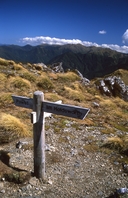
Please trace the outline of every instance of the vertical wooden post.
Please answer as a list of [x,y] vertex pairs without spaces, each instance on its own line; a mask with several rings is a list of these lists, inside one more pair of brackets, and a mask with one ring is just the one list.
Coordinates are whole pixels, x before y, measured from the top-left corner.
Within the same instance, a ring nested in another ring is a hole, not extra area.
[[37,123],[33,124],[33,129],[34,147],[34,175],[38,178],[44,179],[45,177],[45,137],[44,120],[44,112],[42,110],[42,103],[44,99],[44,95],[43,92],[39,91],[35,91],[37,92],[34,92],[33,101],[33,111],[36,112],[36,122]]

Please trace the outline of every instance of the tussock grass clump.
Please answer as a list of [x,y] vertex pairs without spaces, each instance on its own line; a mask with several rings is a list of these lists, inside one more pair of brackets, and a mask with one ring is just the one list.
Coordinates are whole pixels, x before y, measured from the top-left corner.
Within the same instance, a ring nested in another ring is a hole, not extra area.
[[53,101],[54,102],[59,100],[63,100],[63,97],[55,93],[45,93],[45,99],[50,100],[48,101]]
[[36,76],[35,75],[31,73],[26,71],[27,72],[23,72],[21,76],[23,78],[31,82],[36,82]]
[[0,65],[8,66],[6,65],[8,65],[8,61],[2,58],[0,58]]
[[67,98],[72,99],[70,100],[83,101],[85,99],[83,93],[80,91],[71,89],[70,87],[65,86],[64,89],[65,89],[64,94]]
[[115,128],[124,132],[127,132],[128,130],[128,126],[126,124],[126,126],[120,122],[120,124],[116,123],[118,124],[114,123],[113,126],[114,128],[115,126]]
[[44,75],[46,76],[41,76],[38,81],[37,84],[38,87],[43,89],[45,90],[49,89],[47,90],[52,89],[54,88],[54,86],[52,82],[48,77],[49,76]]
[[105,147],[109,149],[118,151],[118,152],[122,153],[126,150],[128,150],[128,135],[124,135],[120,136],[116,136],[107,138],[107,140],[105,144],[101,146],[104,147]]
[[28,63],[27,62],[27,67],[30,68],[32,68],[32,64]]
[[85,91],[85,87],[83,86],[82,85],[80,82],[76,81],[74,82],[72,82],[70,87],[74,90],[80,91],[81,92],[82,91],[84,95]]
[[22,123],[19,119],[9,114],[3,113],[1,113],[0,116],[0,141],[1,143],[5,143],[10,142],[18,138],[25,137],[26,137],[30,136],[30,132],[28,130],[26,125]]
[[12,97],[12,94],[10,93],[1,93],[0,96],[0,107],[4,107],[13,103],[11,95]]
[[42,66],[40,65],[34,65],[35,69],[41,71],[42,70]]
[[122,147],[123,145],[123,139],[121,139],[121,138],[117,136],[118,137],[112,137],[108,138],[108,142],[111,143],[115,144],[114,145],[114,146],[118,145]]
[[80,80],[80,77],[76,74],[73,72],[69,72],[65,73],[59,73],[57,74],[58,78],[59,81],[64,82],[72,82],[78,80]]
[[99,150],[98,144],[97,146],[95,143],[96,142],[92,142],[91,144],[84,145],[83,147],[86,151],[91,152],[95,152]]
[[[78,120],[77,118],[76,122],[82,125],[87,126],[94,126],[95,125],[94,121],[88,118],[87,118],[83,120]],[[89,115],[88,116],[89,118]]]
[[105,99],[100,102],[100,106],[102,106],[104,108],[110,108],[115,109],[116,107],[116,105],[112,99]]
[[111,127],[106,123],[104,121],[103,126],[105,128],[101,129],[101,132],[104,134],[114,134],[116,131],[117,130],[113,127]]
[[48,72],[48,75],[50,79],[57,80],[58,79],[58,75],[56,73]]
[[16,64],[13,64],[13,68],[11,69],[18,70],[22,70],[23,69],[22,65],[18,64],[14,63]]
[[104,100],[102,96],[103,95],[98,95],[97,93],[94,97],[94,101],[95,100],[99,102],[103,102]]
[[6,80],[6,78],[5,74],[1,73],[0,74],[0,84]]
[[112,101],[118,106],[116,107],[121,107],[119,108],[124,109],[128,111],[128,102],[125,101],[117,97]]
[[15,88],[22,90],[30,89],[31,85],[31,83],[27,80],[20,77],[16,77],[12,79],[11,80],[11,86],[13,86]]
[[11,65],[15,65],[15,62],[11,60],[10,60],[7,62]]
[[5,83],[6,83],[7,78],[6,78],[5,74],[1,73],[0,74],[0,89],[4,88]]

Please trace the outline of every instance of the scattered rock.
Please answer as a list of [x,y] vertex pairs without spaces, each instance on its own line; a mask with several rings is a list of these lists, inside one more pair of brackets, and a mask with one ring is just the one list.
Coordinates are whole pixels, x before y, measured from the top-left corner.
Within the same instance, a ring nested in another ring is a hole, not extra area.
[[2,190],[4,186],[4,183],[2,182],[0,182],[0,190]]
[[120,194],[124,194],[128,193],[128,188],[119,188],[118,190],[117,188],[117,193]]
[[61,62],[57,62],[59,63],[53,63],[53,64],[49,66],[52,70],[53,72],[58,73],[64,73],[64,70],[62,66],[63,63]]
[[76,74],[81,78],[81,83],[84,85],[89,85],[90,83],[90,82],[87,78],[83,77],[83,76],[80,72],[79,70],[75,69]]
[[50,179],[49,177],[47,183],[52,185],[53,181],[52,183],[51,177]]
[[5,190],[3,188],[0,192],[4,194],[5,194]]
[[101,94],[105,94],[104,95],[117,97],[117,96],[125,100],[126,101],[128,101],[128,85],[127,87],[123,81],[122,81],[120,77],[112,76],[108,76],[110,77],[107,77],[102,80],[96,82],[96,85],[99,90],[100,90]]
[[82,79],[83,79],[83,76],[79,70],[75,69],[76,74]]
[[97,108],[97,107],[101,106],[96,102],[93,102],[93,106]]
[[128,173],[128,164],[124,163],[122,164],[124,172],[127,173]]
[[31,177],[29,181],[29,184],[36,187],[39,185],[39,180],[35,177]]

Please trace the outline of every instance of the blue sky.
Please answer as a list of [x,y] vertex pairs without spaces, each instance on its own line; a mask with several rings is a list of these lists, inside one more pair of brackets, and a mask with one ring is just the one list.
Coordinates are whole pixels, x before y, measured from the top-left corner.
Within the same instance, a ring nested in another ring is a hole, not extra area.
[[71,43],[75,44],[80,43],[86,46],[108,47],[112,49],[126,53],[128,53],[128,0],[0,0],[0,44],[7,44],[24,45],[28,44],[33,45],[38,45],[43,43],[52,44],[64,44]]

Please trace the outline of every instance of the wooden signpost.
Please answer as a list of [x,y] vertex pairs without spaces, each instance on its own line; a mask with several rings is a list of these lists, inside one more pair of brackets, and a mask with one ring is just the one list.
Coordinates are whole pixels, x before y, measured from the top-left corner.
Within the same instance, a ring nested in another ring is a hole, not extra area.
[[44,112],[51,113],[64,116],[71,117],[79,119],[84,119],[87,115],[89,111],[89,109],[87,108],[83,108],[76,106],[68,105],[64,104],[60,104],[53,102],[45,101],[44,98],[44,93],[40,91],[35,91],[37,92],[34,92],[33,98],[34,99],[20,96],[17,96],[13,95],[12,97],[15,105],[21,107],[32,109],[33,109],[33,112],[31,114],[31,121],[33,124],[33,128],[34,148],[34,174],[37,178],[41,178],[44,179],[45,177],[45,128],[45,119]]

